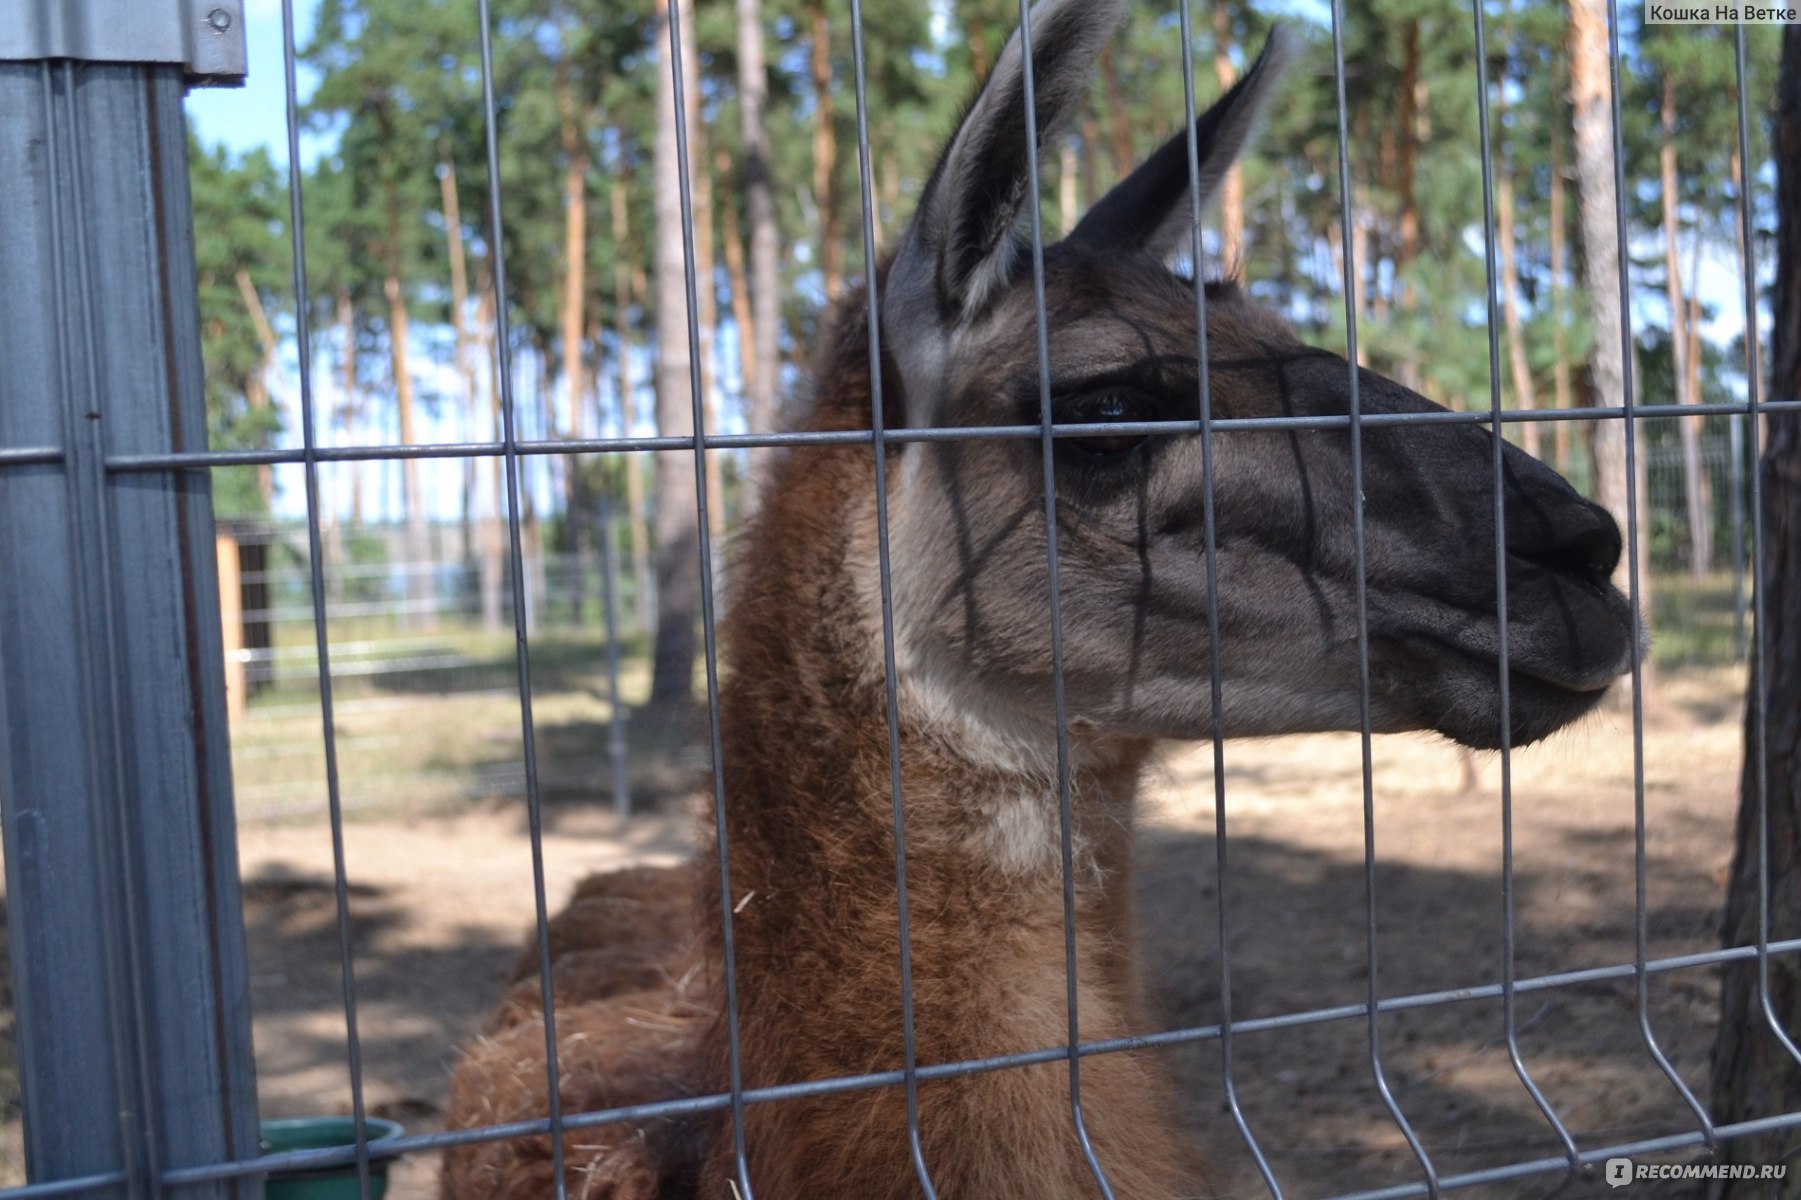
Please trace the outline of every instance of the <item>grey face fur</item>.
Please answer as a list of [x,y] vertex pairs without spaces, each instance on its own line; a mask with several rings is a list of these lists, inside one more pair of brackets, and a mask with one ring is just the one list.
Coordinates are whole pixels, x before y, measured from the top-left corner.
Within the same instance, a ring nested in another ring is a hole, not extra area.
[[[1057,439],[1056,470],[1067,708],[1079,734],[1197,738],[1211,731],[1201,449],[1195,436]],[[1219,432],[1214,439],[1223,719],[1229,736],[1356,728],[1360,722],[1350,432],[1345,429]],[[903,418],[911,427],[1037,423],[1040,397],[1031,266],[1015,228],[1027,193],[1022,57],[1017,33],[939,163],[886,277],[880,306]],[[1040,446],[1030,440],[912,443],[890,477],[898,643],[912,681],[1003,728],[1040,729],[1051,721],[1048,573]],[[1434,729],[1470,746],[1495,747],[1501,739],[1493,502],[1493,434],[1469,425],[1368,426],[1362,435],[1372,722],[1376,730]],[[1044,259],[1053,412],[1058,423],[1195,418],[1198,408],[1194,283],[1170,272],[1164,260],[1189,239],[1187,135],[1178,135],[1096,206]],[[1588,711],[1637,653],[1628,603],[1608,581],[1621,553],[1616,523],[1542,464],[1507,444],[1503,449],[1512,742],[1542,737]],[[1232,284],[1207,285],[1207,340],[1213,413],[1217,418],[1342,415],[1349,411],[1349,364],[1306,345]],[[1079,104],[1095,57],[1123,16],[1124,0],[1043,0],[1031,12],[1040,150]],[[1288,54],[1276,39],[1245,78],[1196,124],[1201,188],[1208,192],[1248,141]],[[1364,413],[1437,412],[1437,405],[1366,370],[1358,382]]]

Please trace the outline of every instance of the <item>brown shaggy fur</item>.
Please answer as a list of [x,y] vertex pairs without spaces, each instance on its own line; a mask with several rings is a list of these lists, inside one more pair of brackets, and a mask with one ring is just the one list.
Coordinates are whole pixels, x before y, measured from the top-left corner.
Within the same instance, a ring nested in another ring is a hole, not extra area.
[[[563,1112],[571,1114],[664,1100],[697,1093],[698,1038],[711,1015],[702,998],[701,948],[694,930],[694,891],[691,868],[637,868],[587,877],[549,925]],[[513,973],[511,987],[460,1064],[453,1079],[447,1127],[457,1129],[543,1118],[548,1110],[543,1006],[536,935],[530,936]],[[679,1200],[690,1195],[699,1152],[692,1123],[663,1120],[605,1125],[564,1135],[565,1191],[577,1200]],[[467,1200],[539,1197],[553,1194],[550,1137],[542,1136],[456,1146],[447,1152],[442,1179],[443,1195]]]
[[[885,695],[859,606],[854,531],[868,527],[873,465],[867,446],[806,449],[779,462],[763,509],[746,537],[723,641],[730,666],[721,703],[745,1083],[752,1087],[898,1067],[903,1057]],[[937,731],[902,725],[916,1026],[921,1063],[1056,1046],[1066,1039],[1061,883],[1055,863],[1025,875],[1003,871],[978,852],[984,797],[1018,790],[1021,779],[969,760]],[[727,1072],[716,868],[709,854],[698,872],[641,870],[589,878],[550,926],[565,1112],[724,1089]],[[921,1144],[942,1196],[1074,1198],[1098,1194],[1075,1136],[1064,1063],[921,1085]],[[757,1194],[779,1200],[916,1197],[901,1089],[881,1088],[747,1108],[747,1143]],[[1146,746],[1085,766],[1075,784],[1086,801],[1076,823],[1091,862],[1078,889],[1082,1038],[1125,1035],[1137,1026],[1126,890],[1130,802]],[[1196,1195],[1204,1174],[1171,1122],[1168,1087],[1143,1056],[1113,1054],[1084,1060],[1081,1077],[1088,1131],[1120,1200]],[[731,1122],[718,1115],[693,1122],[598,1127],[565,1138],[569,1192],[588,1197],[730,1200]],[[534,941],[521,958],[514,986],[456,1076],[452,1128],[544,1115],[542,1018]],[[549,1195],[549,1138],[486,1143],[453,1151],[443,1179],[445,1197],[511,1199]],[[870,424],[866,329],[859,296],[845,299],[815,369],[826,383],[808,428],[853,430]],[[697,954],[688,897],[704,897]],[[696,985],[699,1005],[680,994],[683,983]],[[796,601],[817,619],[795,621]]]
[[[704,1011],[665,990],[557,1008],[558,1054],[563,1112],[571,1114],[669,1099],[697,1092],[693,1069],[695,1040],[706,1019]],[[568,1132],[563,1139],[565,1191],[575,1200],[680,1200],[692,1194],[689,1184],[697,1151],[686,1124],[664,1120],[614,1124]],[[543,1118],[548,1108],[542,1014],[475,1042],[453,1080],[448,1127],[454,1129]],[[554,1195],[551,1138],[540,1136],[454,1146],[446,1152],[442,1181],[444,1195],[463,1199],[543,1197]]]

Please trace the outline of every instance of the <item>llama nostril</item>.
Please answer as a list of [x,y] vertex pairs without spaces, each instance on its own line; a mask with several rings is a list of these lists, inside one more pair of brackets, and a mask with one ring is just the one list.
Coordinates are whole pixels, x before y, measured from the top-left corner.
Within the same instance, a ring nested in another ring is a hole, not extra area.
[[1562,512],[1543,514],[1544,519],[1526,527],[1510,526],[1509,552],[1559,576],[1570,578],[1598,589],[1605,589],[1619,561],[1622,550],[1622,540],[1616,523],[1607,511],[1585,501],[1580,507],[1571,507]]

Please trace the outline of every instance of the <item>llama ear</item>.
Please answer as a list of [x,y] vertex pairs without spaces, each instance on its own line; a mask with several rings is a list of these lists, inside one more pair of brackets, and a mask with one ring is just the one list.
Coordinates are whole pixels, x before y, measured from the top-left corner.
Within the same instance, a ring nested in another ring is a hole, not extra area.
[[[1188,140],[1186,131],[1170,139],[1128,177],[1110,190],[1074,228],[1069,239],[1108,250],[1135,249],[1166,259],[1190,244],[1191,218]],[[1296,43],[1285,27],[1273,28],[1258,59],[1221,99],[1198,118],[1194,129],[1201,203],[1204,208],[1224,177],[1252,140],[1289,64],[1295,56]]]
[[1095,59],[1121,23],[1127,0],[1040,0],[1030,11],[1032,74],[1037,146],[1027,150],[1023,32],[1016,29],[930,177],[890,275],[894,284],[930,282],[939,311],[954,323],[979,315],[1014,271],[1020,248],[1015,227],[1028,196],[1030,153],[1040,155],[1060,134],[1084,96]]

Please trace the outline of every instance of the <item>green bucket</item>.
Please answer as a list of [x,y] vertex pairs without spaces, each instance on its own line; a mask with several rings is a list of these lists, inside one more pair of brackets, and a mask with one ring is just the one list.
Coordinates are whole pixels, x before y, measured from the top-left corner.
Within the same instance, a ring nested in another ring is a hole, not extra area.
[[[265,1200],[360,1200],[356,1164],[351,1162],[310,1169],[285,1168],[272,1171],[267,1178]],[[262,1153],[266,1155],[292,1151],[352,1147],[356,1140],[354,1119],[347,1117],[309,1117],[263,1122],[260,1127]],[[398,1123],[370,1117],[363,1124],[365,1139],[371,1146],[400,1136],[404,1131]],[[391,1156],[369,1162],[369,1200],[383,1200]]]

